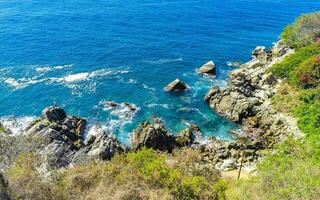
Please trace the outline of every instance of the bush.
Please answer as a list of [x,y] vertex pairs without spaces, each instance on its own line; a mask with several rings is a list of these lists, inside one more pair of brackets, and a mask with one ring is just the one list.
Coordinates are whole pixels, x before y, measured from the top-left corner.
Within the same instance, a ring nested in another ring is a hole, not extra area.
[[[54,200],[75,199],[129,199],[181,199],[185,200],[190,199],[222,199],[225,188],[222,183],[219,183],[220,176],[213,166],[208,166],[201,162],[199,158],[199,151],[190,149],[188,150],[177,150],[174,155],[157,152],[151,149],[143,149],[137,152],[132,152],[122,155],[117,155],[110,161],[105,162],[89,163],[85,165],[52,172],[50,178],[45,178],[39,174],[38,170],[40,166],[39,158],[35,154],[29,153],[18,156],[11,166],[5,173],[9,183],[9,189],[11,194],[14,199],[50,199]],[[181,164],[180,160],[187,161]]]
[[292,47],[296,48],[300,48],[308,45],[315,42],[316,40],[320,39],[320,13],[311,13],[313,14],[308,14],[298,17],[294,23],[286,27],[282,34],[281,33],[281,38]]
[[302,199],[307,200],[319,199],[320,195],[320,176],[316,175],[320,173],[320,169],[319,154],[315,155],[315,146],[308,142],[295,141],[294,139],[290,139],[277,148],[277,153],[271,155],[264,160],[258,167],[259,175],[245,182],[239,182],[231,185],[226,192],[228,199],[239,199],[244,200],[248,199],[267,200],[289,199],[294,200],[298,200]]
[[286,57],[283,61],[272,66],[270,70],[276,77],[289,79],[289,82],[295,83],[297,79],[297,77],[294,71],[297,68],[304,62],[311,57],[315,56],[320,54],[320,45],[316,44],[313,44],[298,50],[293,54],[290,55]]
[[298,85],[304,88],[314,88],[320,85],[320,57],[318,54],[317,56],[313,56],[307,59],[299,65],[299,66],[295,71],[296,75],[298,78]]

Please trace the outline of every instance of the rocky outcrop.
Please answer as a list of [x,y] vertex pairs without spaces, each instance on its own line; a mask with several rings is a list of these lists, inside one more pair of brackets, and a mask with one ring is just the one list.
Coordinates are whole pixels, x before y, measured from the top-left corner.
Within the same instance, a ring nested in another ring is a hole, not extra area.
[[13,137],[7,134],[0,135],[0,169],[6,169],[19,154],[31,152],[38,155],[42,163],[38,170],[42,174],[46,174],[52,170],[73,165],[87,163],[94,160],[107,160],[112,158],[115,154],[124,152],[127,149],[116,140],[112,135],[105,132],[100,128],[96,127],[90,133],[84,142],[83,138],[86,127],[86,120],[82,118],[74,116],[68,116],[62,108],[56,107],[47,107],[42,113],[41,117],[35,120],[20,134]]
[[156,123],[152,124],[148,122],[144,122],[135,130],[131,136],[131,147],[135,152],[143,147],[152,148],[158,150],[170,152],[172,151],[175,145],[175,140],[173,136],[169,134],[162,123]]
[[126,147],[119,142],[112,134],[108,134],[100,128],[95,126],[91,128],[91,130],[87,136],[87,138],[85,141],[85,147],[76,152],[74,156],[72,161],[72,165],[80,164],[84,164],[94,160],[110,160],[114,155],[122,153],[126,151]]
[[[265,47],[258,46],[252,53],[253,59],[250,61],[240,66],[240,68],[233,71],[229,74],[229,80],[227,88],[223,89],[215,86],[210,89],[204,99],[210,106],[215,111],[227,117],[234,122],[242,123],[243,132],[235,137],[241,138],[232,143],[224,141],[215,140],[211,144],[206,146],[204,152],[208,153],[208,159],[216,163],[218,167],[225,169],[239,165],[239,161],[242,156],[241,152],[244,151],[245,155],[245,162],[250,162],[257,159],[262,155],[264,150],[272,148],[274,144],[279,142],[290,133],[295,133],[300,132],[298,128],[289,123],[290,120],[283,115],[276,112],[271,105],[270,98],[276,93],[276,86],[278,82],[271,73],[267,69],[275,63],[280,61],[286,56],[294,51],[279,42],[267,52]],[[247,142],[242,145],[241,141],[244,137]]]
[[216,74],[216,69],[215,65],[213,61],[210,61],[208,62],[199,68],[197,70],[198,73],[200,73],[208,75],[215,76]]
[[184,129],[180,134],[176,136],[169,134],[167,130],[161,121],[157,121],[152,123],[148,122],[144,122],[132,133],[131,138],[131,146],[132,150],[136,151],[144,147],[151,148],[162,151],[171,152],[174,148],[178,148],[190,146],[194,143],[195,137],[195,131],[199,131],[198,126],[192,125],[188,128]]
[[173,81],[167,85],[164,89],[165,91],[170,92],[179,91],[183,91],[188,89],[185,83],[178,79],[177,79]]

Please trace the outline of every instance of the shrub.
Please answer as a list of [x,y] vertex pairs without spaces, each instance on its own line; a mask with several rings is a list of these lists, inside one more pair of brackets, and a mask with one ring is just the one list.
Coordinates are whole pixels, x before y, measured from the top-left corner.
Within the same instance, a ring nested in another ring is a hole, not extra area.
[[295,71],[296,75],[298,78],[298,85],[304,88],[313,88],[318,86],[319,84],[320,86],[320,57],[318,54],[317,56],[313,56],[307,59],[299,65],[299,66]]
[[320,13],[312,13],[310,14],[303,15],[299,17],[298,17],[294,23],[286,27],[281,35],[281,38],[291,46],[295,48],[300,48],[308,45],[313,43],[320,38]]
[[288,56],[281,62],[276,64],[272,66],[270,70],[276,77],[290,79],[291,82],[296,82],[295,80],[297,79],[296,75],[293,71],[297,68],[304,62],[308,59],[313,56],[319,55],[320,53],[320,45],[316,44],[314,44],[297,50],[295,53]]

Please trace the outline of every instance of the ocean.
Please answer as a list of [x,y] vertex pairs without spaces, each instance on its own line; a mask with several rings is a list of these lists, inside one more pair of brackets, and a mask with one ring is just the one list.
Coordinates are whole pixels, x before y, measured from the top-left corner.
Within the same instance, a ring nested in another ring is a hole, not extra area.
[[[86,117],[90,126],[98,124],[107,131],[115,134],[120,141],[129,143],[129,135],[136,126],[145,120],[157,117],[161,118],[170,132],[177,133],[191,123],[199,125],[205,138],[212,136],[228,140],[233,139],[228,132],[232,129],[236,129],[240,126],[211,111],[203,98],[209,88],[214,85],[225,87],[227,83],[228,72],[234,68],[226,64],[231,61],[245,62],[249,60],[251,51],[258,45],[270,46],[277,40],[284,27],[302,13],[320,11],[320,0],[223,0],[98,0],[94,1],[84,0],[57,0],[53,1],[43,0],[0,0],[0,121],[9,126],[16,132],[24,128],[28,122],[39,116],[44,108],[51,105],[63,106],[68,114]],[[191,90],[177,94],[166,93],[163,89],[167,84],[177,78],[183,80]],[[196,68],[211,60],[217,65],[217,77],[213,78],[196,74]],[[105,106],[107,101],[113,101],[119,103],[118,107],[111,109]],[[125,101],[138,108],[135,112],[130,112],[126,106]]]

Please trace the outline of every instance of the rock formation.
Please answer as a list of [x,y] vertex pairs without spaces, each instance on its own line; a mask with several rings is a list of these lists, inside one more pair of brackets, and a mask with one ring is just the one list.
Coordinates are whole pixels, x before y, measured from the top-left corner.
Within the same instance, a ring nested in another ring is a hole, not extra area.
[[165,91],[169,92],[176,91],[183,91],[188,89],[185,83],[178,79],[175,80],[170,83],[165,87]]
[[194,131],[196,131],[196,127],[192,126],[182,131],[178,136],[174,136],[168,133],[162,122],[158,121],[153,123],[148,122],[144,122],[132,133],[131,138],[131,146],[132,150],[136,151],[144,147],[151,148],[162,151],[171,152],[175,148],[185,147],[193,144],[195,136]]
[[[264,47],[257,47],[252,54],[254,58],[229,74],[229,82],[227,88],[223,89],[215,86],[210,89],[204,99],[209,104],[212,109],[234,121],[243,124],[243,133],[237,135],[238,139],[234,142],[229,142],[216,140],[212,141],[210,145],[205,146],[204,151],[208,153],[207,159],[217,163],[218,167],[226,169],[239,165],[239,160],[242,156],[242,150],[245,154],[245,162],[250,162],[257,159],[262,155],[265,149],[272,148],[274,144],[280,142],[283,138],[289,134],[300,134],[299,129],[291,123],[289,118],[281,114],[275,112],[271,105],[270,98],[275,94],[277,81],[270,72],[269,74],[267,69],[275,63],[280,61],[286,56],[294,51],[278,42],[270,51],[266,52]],[[241,142],[241,138],[246,138],[246,143]]]
[[212,76],[216,75],[216,69],[215,65],[213,61],[210,61],[208,62],[199,68],[197,70],[198,73],[200,73],[208,75],[212,75]]

